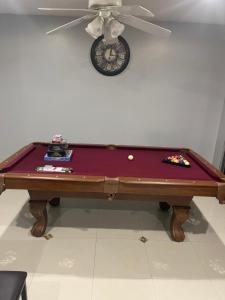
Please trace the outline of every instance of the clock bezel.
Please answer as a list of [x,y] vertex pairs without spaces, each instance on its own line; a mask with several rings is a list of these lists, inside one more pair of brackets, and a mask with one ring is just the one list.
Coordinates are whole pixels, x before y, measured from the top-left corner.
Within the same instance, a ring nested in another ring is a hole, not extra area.
[[110,71],[104,70],[98,65],[95,58],[96,56],[96,51],[95,51],[98,45],[104,38],[104,36],[99,36],[93,43],[91,49],[91,60],[93,65],[97,71],[103,75],[108,76],[115,76],[121,74],[127,67],[130,61],[130,48],[126,40],[121,36],[118,37],[119,41],[123,44],[124,47],[126,52],[126,56],[124,64],[122,64],[121,68],[118,69],[114,71]]

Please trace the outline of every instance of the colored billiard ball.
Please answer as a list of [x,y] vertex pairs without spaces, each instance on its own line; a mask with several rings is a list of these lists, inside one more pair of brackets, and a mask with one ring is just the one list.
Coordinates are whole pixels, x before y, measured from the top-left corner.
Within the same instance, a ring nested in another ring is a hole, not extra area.
[[129,159],[130,161],[134,159],[134,156],[133,155],[129,155],[128,157],[128,161]]

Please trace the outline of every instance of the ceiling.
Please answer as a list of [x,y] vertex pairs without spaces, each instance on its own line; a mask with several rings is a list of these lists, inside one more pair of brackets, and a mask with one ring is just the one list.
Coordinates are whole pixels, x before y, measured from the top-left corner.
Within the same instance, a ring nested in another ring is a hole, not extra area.
[[[221,24],[225,25],[225,0],[135,0],[123,0],[123,4],[139,4],[151,10],[155,15],[155,20],[160,21],[191,22],[198,23]],[[47,13],[41,13],[36,9],[39,7],[53,7],[76,8],[87,8],[88,4],[88,0],[18,0],[0,0],[0,14],[27,14],[32,15],[45,14]],[[72,16],[67,13],[63,16]]]

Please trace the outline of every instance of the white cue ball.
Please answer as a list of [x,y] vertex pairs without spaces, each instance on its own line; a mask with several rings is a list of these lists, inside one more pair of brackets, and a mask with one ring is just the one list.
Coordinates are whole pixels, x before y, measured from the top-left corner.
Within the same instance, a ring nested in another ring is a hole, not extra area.
[[128,157],[128,161],[129,159],[130,161],[134,159],[134,156],[133,155],[129,155]]

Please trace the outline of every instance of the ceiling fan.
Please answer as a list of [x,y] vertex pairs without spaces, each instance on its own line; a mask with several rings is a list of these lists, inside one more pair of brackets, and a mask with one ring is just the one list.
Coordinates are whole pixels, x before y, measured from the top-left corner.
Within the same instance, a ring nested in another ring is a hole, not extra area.
[[105,40],[109,41],[114,39],[121,35],[125,28],[124,24],[126,24],[150,34],[156,35],[162,37],[166,37],[170,35],[171,31],[154,24],[142,19],[142,17],[154,17],[153,13],[147,9],[143,7],[138,5],[124,6],[122,4],[122,0],[89,0],[89,5],[87,9],[65,8],[38,8],[42,11],[46,11],[49,13],[64,12],[66,15],[66,12],[72,12],[85,15],[47,32],[47,35],[57,31],[70,28],[78,25],[86,21],[92,20],[85,29],[95,39],[104,34]]
[[142,18],[150,18],[154,17],[153,13],[149,10],[139,5],[122,5],[122,0],[89,0],[89,4],[87,9],[66,8],[39,8],[39,10],[44,11],[49,14],[56,14],[57,12],[61,14],[71,13],[84,15],[83,16],[69,22],[47,32],[49,34],[62,30],[68,29],[87,21],[90,21],[85,30],[89,34],[95,39],[91,51],[91,59],[94,66],[99,72],[105,75],[110,76],[116,75],[122,72],[128,65],[130,58],[130,51],[129,46],[126,41],[121,35],[125,29],[125,24],[138,29],[147,33],[161,37],[168,37],[171,33],[171,31],[147,21]]

